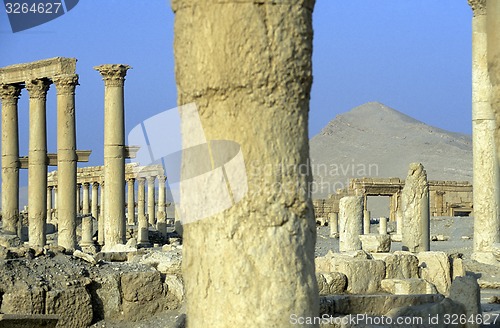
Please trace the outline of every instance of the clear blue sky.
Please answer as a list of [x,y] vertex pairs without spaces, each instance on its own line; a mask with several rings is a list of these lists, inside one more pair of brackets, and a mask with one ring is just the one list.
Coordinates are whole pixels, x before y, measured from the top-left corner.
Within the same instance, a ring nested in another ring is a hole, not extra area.
[[[317,0],[314,15],[314,54],[313,58],[314,78],[309,125],[311,138],[338,114],[369,101],[378,101],[426,123],[456,132],[471,133],[471,11],[465,0]],[[11,32],[5,11],[0,10],[0,67],[57,56],[78,58],[77,72],[80,76],[80,86],[76,89],[78,149],[93,149],[90,165],[102,165],[103,139],[103,83],[100,76],[92,67],[100,64],[121,63],[132,65],[126,80],[126,131],[155,114],[176,106],[176,94],[173,55],[173,14],[168,0],[81,0],[75,8],[61,17],[45,24],[19,33]],[[28,148],[28,95],[24,90],[20,103],[20,155],[26,155]],[[48,133],[49,151],[56,152],[55,89],[49,91],[48,110]]]

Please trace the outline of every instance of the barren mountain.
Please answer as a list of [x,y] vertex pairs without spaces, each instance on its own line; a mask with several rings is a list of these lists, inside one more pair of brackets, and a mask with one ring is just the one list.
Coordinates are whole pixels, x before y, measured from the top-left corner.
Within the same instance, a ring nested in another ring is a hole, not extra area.
[[455,133],[427,125],[404,114],[377,102],[370,102],[357,107],[346,113],[338,115],[334,120],[330,121],[322,131],[310,140],[310,154],[314,180],[313,189],[313,198],[323,198],[334,191],[347,185],[349,179],[353,177],[406,177],[408,166],[411,162],[422,162],[428,174],[428,180],[443,180],[472,181],[472,140],[470,135]]

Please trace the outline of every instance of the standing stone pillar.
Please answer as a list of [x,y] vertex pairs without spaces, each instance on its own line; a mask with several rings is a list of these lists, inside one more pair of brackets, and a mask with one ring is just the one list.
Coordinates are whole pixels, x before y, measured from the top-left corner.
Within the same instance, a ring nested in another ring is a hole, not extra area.
[[82,184],[78,183],[76,187],[76,212],[77,214],[81,213],[81,190]]
[[89,182],[85,182],[83,185],[83,195],[82,214],[88,214],[90,213],[89,194],[90,183]]
[[145,211],[145,184],[146,178],[142,177],[137,178],[138,184],[138,202],[137,200],[138,206],[138,245],[143,246],[149,246],[149,239],[148,222],[147,217]]
[[125,234],[126,230],[125,217],[125,160],[124,149],[125,145],[124,118],[124,84],[127,71],[131,67],[127,65],[115,64],[117,65],[103,65],[94,67],[102,76],[105,84],[104,107],[104,119],[105,123],[104,132],[104,180],[106,181],[105,198],[106,202],[104,219],[105,231],[105,247],[112,247],[117,244],[121,244],[125,243]]
[[58,240],[58,244],[68,249],[73,249],[77,246],[76,233],[76,194],[77,172],[76,137],[75,110],[75,89],[78,84],[78,75],[74,74],[56,76],[53,80],[57,90],[57,140],[58,186],[63,190],[58,200],[58,227],[59,231]]
[[362,248],[361,242],[359,235],[363,234],[363,230],[364,196],[346,196],[341,199],[339,203],[339,252],[361,250]]
[[365,209],[363,212],[363,234],[368,235],[366,234],[370,234],[370,218],[371,214],[370,211],[369,211]]
[[93,218],[91,217],[86,217],[82,218],[82,230],[80,246],[85,247],[91,246],[94,244],[93,239]]
[[[174,48],[179,104],[197,103],[202,124],[207,140],[230,140],[239,144],[246,164],[259,166],[262,170],[258,172],[247,172],[248,195],[225,211],[184,225],[183,276],[185,282],[188,320],[190,328],[207,327],[245,327],[251,322],[254,327],[289,327],[291,313],[303,318],[318,315],[318,294],[314,265],[314,248],[316,233],[312,204],[308,194],[310,178],[301,167],[307,167],[309,154],[307,124],[311,81],[312,23],[313,1],[305,0],[264,1],[256,2],[233,0],[215,2],[209,1],[173,0],[172,5],[175,15],[175,35]],[[265,167],[281,168],[281,174],[267,174]],[[181,199],[190,195],[184,195],[181,186]],[[248,300],[258,300],[249,305]]]
[[387,235],[387,218],[385,217],[380,217],[379,222],[379,234],[383,235]]
[[21,90],[21,87],[17,85],[0,85],[0,95],[2,102],[2,130],[1,153],[2,177],[1,195],[2,199],[1,207],[2,209],[2,229],[5,234],[17,234],[20,238],[19,201],[19,153],[18,130],[18,101]]
[[167,234],[166,209],[165,206],[165,188],[166,176],[162,175],[157,176],[158,184],[158,193],[157,226],[157,230],[164,236],[168,235]]
[[330,237],[334,238],[338,238],[339,237],[338,220],[338,213],[336,212],[332,212],[328,214],[329,223],[330,227]]
[[93,182],[92,184],[92,188],[91,199],[92,197],[91,204],[91,208],[92,218],[93,216],[96,220],[97,219],[99,218],[98,207],[98,195],[99,183],[97,182]]
[[128,225],[135,225],[135,185],[134,187],[135,179],[133,178],[129,178],[128,181],[128,195],[127,193],[128,198],[127,202],[128,220]]
[[98,223],[98,244],[102,246],[103,244],[104,246],[105,238],[105,222],[104,218],[105,208],[105,180],[100,183],[101,188],[100,197],[100,211]]
[[47,188],[47,220],[50,221],[51,221],[52,215],[52,194],[53,188],[54,187],[50,186],[48,187]]
[[422,164],[418,163],[411,163],[402,193],[402,206],[403,216],[402,239],[402,249],[406,251],[415,252],[430,251],[430,224],[429,201],[429,191],[426,172]]
[[148,218],[150,226],[155,224],[155,181],[156,177],[154,176],[150,176],[148,177],[147,178],[148,185],[147,192],[148,214]]
[[496,261],[491,254],[493,244],[499,242],[500,225],[499,218],[500,177],[499,166],[499,152],[500,140],[498,128],[500,120],[500,86],[498,65],[500,64],[499,53],[500,48],[496,43],[500,41],[498,32],[496,29],[500,27],[498,18],[499,12],[498,1],[474,0],[468,0],[473,10],[472,29],[472,123],[473,145],[473,183],[474,189],[473,196],[474,218],[474,251],[472,256],[475,260],[488,263]]
[[28,217],[29,227],[28,231],[29,241],[29,245],[33,247],[43,247],[46,242],[46,209],[47,167],[47,153],[46,130],[46,95],[50,85],[50,81],[39,79],[26,82],[26,89],[28,90],[30,98],[30,115],[28,169]]
[[58,199],[58,187],[56,184],[53,188],[54,193],[53,195],[53,199],[54,209],[58,210],[57,209]]

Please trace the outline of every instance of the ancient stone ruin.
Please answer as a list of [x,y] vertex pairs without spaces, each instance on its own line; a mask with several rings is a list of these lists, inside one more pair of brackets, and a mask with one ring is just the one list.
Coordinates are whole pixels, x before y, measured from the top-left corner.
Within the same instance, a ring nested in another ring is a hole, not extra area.
[[[0,238],[0,327],[259,327],[431,327],[449,327],[446,315],[473,319],[458,323],[457,327],[477,327],[500,312],[497,298],[486,304],[484,298],[500,286],[497,276],[500,254],[498,155],[500,98],[498,69],[500,57],[500,1],[469,0],[473,10],[473,79],[474,195],[469,182],[428,181],[423,164],[410,163],[407,180],[366,178],[352,180],[349,188],[325,200],[310,200],[311,176],[299,168],[310,164],[307,127],[312,71],[312,0],[259,2],[172,0],[175,17],[175,56],[179,106],[196,103],[206,140],[230,140],[240,147],[246,170],[247,193],[217,213],[194,219],[189,217],[179,220],[179,212],[167,198],[169,174],[162,165],[125,164],[125,159],[134,157],[138,147],[125,144],[125,77],[131,67],[125,64],[107,64],[94,67],[104,81],[104,160],[101,166],[77,168],[77,162],[87,162],[91,151],[78,150],[75,129],[75,92],[78,81],[76,59],[59,57],[0,68],[0,95],[2,102],[2,227]],[[28,91],[30,116],[28,156],[19,155],[18,102],[22,88]],[[47,153],[46,120],[46,101],[53,83],[57,94],[57,154]],[[390,196],[390,214],[386,217],[372,219],[366,198],[377,195]],[[19,169],[28,169],[28,207],[19,211]],[[430,234],[452,228],[465,228],[468,223],[471,230],[458,237]],[[233,177],[232,167],[217,168],[215,154],[207,167],[220,169],[225,183]],[[180,197],[206,199],[209,195],[191,195],[188,188],[180,188]],[[248,166],[273,167],[272,174],[263,170],[251,175]],[[185,161],[180,175],[187,180],[193,175]],[[194,136],[184,132],[185,144],[192,145]],[[469,217],[455,217],[466,213],[474,216],[473,228]],[[48,173],[48,166],[57,166],[57,170]],[[329,227],[316,226],[316,220]]]

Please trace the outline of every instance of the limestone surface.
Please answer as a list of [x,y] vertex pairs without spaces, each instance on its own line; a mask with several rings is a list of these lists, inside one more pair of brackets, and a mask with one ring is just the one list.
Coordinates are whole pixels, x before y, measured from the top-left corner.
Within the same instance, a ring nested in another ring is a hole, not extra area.
[[446,296],[449,295],[450,288],[451,284],[451,267],[449,258],[447,254],[443,252],[431,251],[427,252],[423,252],[416,254],[419,261],[420,277],[431,283],[435,285],[439,293],[440,293]]
[[429,190],[427,180],[427,175],[421,163],[411,163],[409,169],[407,178],[401,195],[402,199],[403,222],[402,233],[402,248],[407,251],[416,252],[429,251],[430,247],[430,231],[429,194]]
[[363,234],[363,197],[359,196],[349,196],[341,198],[339,205],[340,210],[339,215],[339,248],[340,252],[361,250],[362,246],[359,236]]

